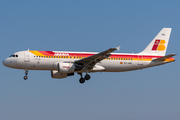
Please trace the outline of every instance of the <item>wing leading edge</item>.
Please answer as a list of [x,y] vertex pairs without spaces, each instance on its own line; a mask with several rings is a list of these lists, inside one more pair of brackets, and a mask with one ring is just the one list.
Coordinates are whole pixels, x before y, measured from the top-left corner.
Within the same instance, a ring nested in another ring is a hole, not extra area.
[[94,69],[92,68],[96,65],[95,64],[105,59],[105,58],[109,58],[107,57],[111,56],[111,53],[116,50],[119,50],[120,46],[119,46],[115,48],[111,48],[107,50],[91,56],[80,60],[75,61],[75,63],[78,67],[78,64],[80,68],[81,66],[81,69]]

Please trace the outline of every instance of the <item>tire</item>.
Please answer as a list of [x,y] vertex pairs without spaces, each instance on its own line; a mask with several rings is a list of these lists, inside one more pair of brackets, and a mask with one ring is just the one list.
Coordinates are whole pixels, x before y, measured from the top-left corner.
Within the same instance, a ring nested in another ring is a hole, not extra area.
[[26,76],[24,76],[24,80],[27,80],[28,77]]
[[86,80],[88,80],[92,77],[88,74],[86,74],[85,77]]
[[79,81],[82,85],[85,81],[85,79],[84,78],[80,78]]

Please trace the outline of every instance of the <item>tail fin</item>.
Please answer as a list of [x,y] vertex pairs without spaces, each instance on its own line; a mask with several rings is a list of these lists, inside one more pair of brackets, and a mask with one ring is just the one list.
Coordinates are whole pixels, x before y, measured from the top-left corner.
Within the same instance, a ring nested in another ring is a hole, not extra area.
[[165,56],[169,40],[170,35],[171,33],[171,29],[173,28],[163,28],[151,42],[141,53],[138,54],[147,54],[156,55]]

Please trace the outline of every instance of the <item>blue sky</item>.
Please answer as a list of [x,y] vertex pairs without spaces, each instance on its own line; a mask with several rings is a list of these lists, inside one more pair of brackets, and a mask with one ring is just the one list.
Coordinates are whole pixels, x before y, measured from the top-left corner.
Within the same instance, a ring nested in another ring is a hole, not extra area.
[[91,73],[91,80],[82,85],[78,81],[80,77],[79,75],[58,80],[52,79],[50,75],[50,71],[29,71],[27,82],[23,80],[24,70],[17,70],[8,68],[0,64],[0,119],[5,120],[10,120],[14,119],[23,120],[51,120],[101,120],[99,119],[107,120],[113,119],[114,120],[161,120],[159,119],[167,120],[172,119],[176,120],[180,118],[180,99],[179,62],[180,26],[179,22],[180,20],[179,11],[180,13],[179,1],[172,1],[157,0],[145,1],[141,0],[137,1],[105,0],[93,0],[89,1],[85,0],[53,0],[49,1],[45,0],[34,0],[28,1],[18,0],[14,1],[10,0],[8,1],[2,0],[0,6],[0,41],[1,61],[10,55],[15,52],[29,49],[34,50],[48,50],[71,51],[85,51],[100,52],[112,47],[122,46],[120,50],[115,52],[130,53],[132,52],[137,53],[143,50],[163,27],[172,27],[172,32],[168,47],[167,54],[177,53],[176,62],[156,67],[136,71],[117,73]]

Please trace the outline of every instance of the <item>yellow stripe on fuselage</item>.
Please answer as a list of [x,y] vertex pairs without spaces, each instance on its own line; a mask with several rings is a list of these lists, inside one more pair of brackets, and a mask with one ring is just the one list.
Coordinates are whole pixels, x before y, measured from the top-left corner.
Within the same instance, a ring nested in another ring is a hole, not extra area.
[[[68,59],[66,58],[71,59],[83,59],[83,57],[73,58],[75,57],[63,56],[53,56],[52,58],[64,58]],[[152,59],[141,59],[141,60],[138,58],[131,58],[131,61],[152,61]],[[37,51],[29,51],[32,53],[37,56],[47,56]],[[163,60],[167,62],[172,62],[176,60],[173,58],[174,59],[170,58],[172,59],[167,58],[169,59]],[[107,60],[120,60],[115,58],[114,58],[112,59],[104,59]],[[122,58],[120,58],[122,62],[123,61],[127,59],[124,58],[122,61]],[[46,57],[50,58],[49,56]]]
[[29,51],[32,53],[37,56],[44,56],[44,55],[37,51]]

